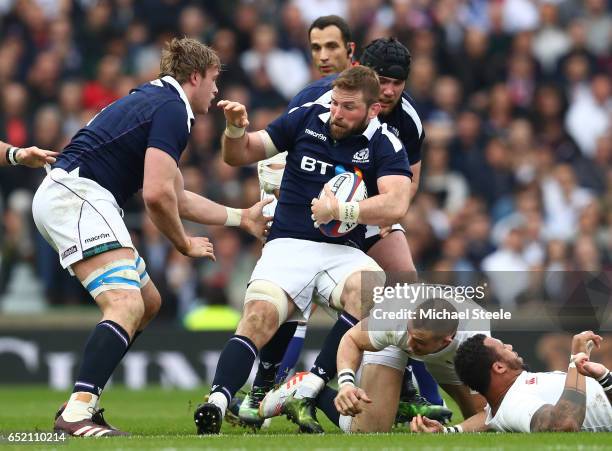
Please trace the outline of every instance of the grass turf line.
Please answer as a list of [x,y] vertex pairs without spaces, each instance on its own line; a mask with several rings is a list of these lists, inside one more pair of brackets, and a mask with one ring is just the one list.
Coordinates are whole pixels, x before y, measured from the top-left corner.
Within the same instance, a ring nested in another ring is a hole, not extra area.
[[[253,434],[243,429],[224,424],[221,436],[196,436],[192,417],[195,406],[201,399],[205,389],[193,391],[165,390],[157,387],[140,391],[130,391],[120,387],[112,387],[103,395],[102,406],[106,408],[105,417],[111,423],[135,435],[127,438],[69,439],[66,443],[14,445],[5,442],[0,444],[0,448],[13,450],[56,449],[120,449],[125,450],[160,449],[303,449],[388,449],[419,449],[431,451],[479,449],[504,450],[523,450],[527,445],[533,449],[568,450],[597,450],[612,449],[612,433],[544,434],[498,434],[422,435],[407,434],[405,429],[398,429],[392,434],[373,434],[345,435],[329,422],[321,411],[317,414],[327,434],[314,436],[296,434],[297,427],[283,418],[275,418],[270,428]],[[5,434],[15,431],[51,431],[52,419],[57,407],[67,398],[67,393],[52,391],[46,388],[26,386],[1,386],[0,391],[0,432]],[[455,419],[461,419],[456,407],[452,404]]]

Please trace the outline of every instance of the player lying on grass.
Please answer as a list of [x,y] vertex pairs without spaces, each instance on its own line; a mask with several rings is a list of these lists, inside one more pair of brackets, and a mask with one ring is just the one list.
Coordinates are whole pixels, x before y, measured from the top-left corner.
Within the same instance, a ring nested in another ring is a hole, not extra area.
[[[365,269],[376,271],[383,277],[380,267],[359,248],[365,237],[365,224],[391,225],[404,216],[408,207],[411,175],[408,159],[401,142],[376,119],[380,109],[378,98],[380,87],[376,73],[367,67],[354,67],[343,72],[334,82],[331,104],[313,103],[283,114],[263,130],[245,134],[248,119],[245,107],[237,102],[221,101],[228,124],[222,143],[223,156],[226,162],[236,166],[250,164],[279,153],[279,148],[288,150],[287,163],[271,231],[247,288],[243,316],[234,336],[229,340],[220,356],[208,401],[197,408],[194,418],[199,433],[218,433],[225,410],[235,394],[246,382],[257,354],[286,320],[295,317],[307,320],[311,313],[313,295],[316,290],[328,306],[341,312],[330,332],[315,363],[322,371],[335,372],[337,347],[343,334],[358,321],[371,298],[362,297],[360,273]],[[353,168],[362,175],[370,197],[359,202],[340,203],[330,192],[326,183],[335,176],[338,166]],[[331,220],[358,223],[356,228],[341,236],[327,237],[315,224],[328,224]],[[321,199],[316,198],[325,186],[327,190]],[[366,156],[356,160],[355,154]]]
[[[404,145],[414,177],[411,186],[411,197],[417,191],[421,162],[421,147],[425,134],[421,121],[405,90],[410,70],[411,55],[407,48],[395,39],[380,38],[375,40],[365,47],[359,64],[375,69],[381,82],[378,100],[382,104],[378,118]],[[325,77],[309,85],[293,98],[288,109],[312,102],[328,102],[333,82],[338,75],[334,73],[351,66],[352,44],[348,24],[338,16],[325,16],[318,19],[311,25],[309,35],[313,64],[319,70],[325,69]],[[283,381],[297,359],[303,338],[295,338],[288,343],[296,327],[295,323],[286,322],[260,353],[260,364],[251,390],[237,413],[243,422],[257,427],[263,421],[258,414],[258,407],[265,394],[277,383]],[[401,273],[406,282],[416,279],[416,271],[406,237],[400,224],[395,224],[384,237],[377,226],[367,226],[363,250],[379,264],[385,271]],[[443,402],[436,383],[420,361],[409,360],[401,385],[403,405],[401,411],[408,413],[417,412],[440,419],[453,413],[441,406]],[[282,179],[286,152],[258,163],[258,170],[263,196],[277,194]],[[385,359],[381,354],[368,355],[368,365],[362,373],[362,384],[367,391],[376,391],[379,374],[396,373],[396,368],[389,368]],[[320,373],[315,365],[310,371],[321,379],[321,386],[335,377],[335,369]],[[414,368],[421,391],[427,399],[418,395],[412,383],[412,368]],[[297,333],[304,334],[306,325],[300,325]],[[408,421],[412,418],[408,415],[397,420]],[[281,364],[281,360],[285,348],[289,349]],[[298,389],[298,398],[304,394]],[[430,406],[429,401],[439,405]]]
[[216,81],[221,63],[213,50],[194,39],[173,39],[163,51],[160,64],[160,78],[144,84],[105,108],[75,135],[54,164],[35,194],[32,206],[34,219],[40,233],[59,254],[60,264],[78,278],[102,312],[102,320],[96,325],[85,346],[79,371],[69,401],[57,414],[53,429],[77,436],[108,436],[126,434],[109,426],[99,414],[98,401],[108,380],[137,337],[158,312],[162,301],[159,292],[147,273],[144,260],[138,255],[122,216],[121,205],[141,188],[146,210],[153,222],[181,254],[195,258],[214,258],[213,246],[206,237],[188,236],[180,219],[206,224],[238,226],[263,239],[267,219],[261,213],[264,201],[248,210],[230,209],[184,189],[183,177],[177,164],[186,146],[195,115],[207,114],[210,103],[217,93]]
[[56,158],[59,154],[58,152],[41,149],[34,146],[26,148],[19,148],[7,143],[0,141],[0,167],[7,166],[14,166],[21,165],[33,168],[38,168],[42,167],[46,164],[51,164],[55,162]]
[[412,432],[480,432],[490,430],[504,432],[612,431],[612,375],[609,369],[598,363],[589,361],[589,340],[599,348],[602,338],[589,330],[574,336],[572,340],[570,361],[567,373],[558,371],[532,373],[525,369],[523,359],[514,351],[512,346],[501,341],[481,334],[473,336],[460,346],[455,357],[457,372],[466,385],[482,394],[488,403],[484,411],[451,428],[446,428],[436,421],[421,417],[414,418],[411,424]]
[[[485,405],[483,397],[473,393],[460,381],[453,367],[453,358],[458,346],[464,341],[475,334],[483,332],[489,334],[489,321],[465,319],[435,319],[421,318],[419,313],[437,310],[456,311],[451,300],[428,296],[442,293],[444,286],[418,284],[423,287],[431,288],[426,297],[414,303],[417,318],[389,322],[380,322],[370,317],[361,321],[349,330],[342,339],[337,354],[339,393],[326,386],[317,394],[315,404],[337,425],[346,432],[389,432],[393,425],[398,405],[403,371],[409,357],[423,361],[427,369],[444,390],[458,403],[465,418],[472,416]],[[261,404],[260,412],[263,417],[294,410],[294,384],[285,384],[268,394]],[[378,355],[378,361],[384,359],[386,371],[377,371],[377,384],[371,384],[367,392],[355,385],[355,374],[361,363],[366,369],[369,364],[368,355]],[[317,380],[309,373],[299,373],[299,383],[316,386]],[[466,300],[462,304],[461,310],[467,309],[467,305],[476,305]],[[408,412],[404,416],[415,416]]]

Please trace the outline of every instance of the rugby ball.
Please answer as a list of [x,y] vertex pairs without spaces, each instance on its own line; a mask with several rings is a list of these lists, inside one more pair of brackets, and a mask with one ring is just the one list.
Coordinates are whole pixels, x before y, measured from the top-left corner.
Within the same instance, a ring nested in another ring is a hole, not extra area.
[[[345,172],[337,175],[327,182],[327,184],[336,198],[341,202],[361,201],[367,198],[367,189],[361,177],[356,174],[349,172]],[[340,237],[352,231],[359,224],[356,222],[342,222],[337,220],[333,220],[328,223],[319,226],[320,231],[325,235],[329,237]],[[324,193],[324,189],[319,193],[319,199]]]

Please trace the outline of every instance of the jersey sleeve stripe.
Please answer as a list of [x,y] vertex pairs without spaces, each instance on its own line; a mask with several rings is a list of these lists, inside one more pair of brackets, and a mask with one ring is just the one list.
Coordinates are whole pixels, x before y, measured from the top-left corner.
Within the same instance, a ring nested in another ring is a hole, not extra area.
[[289,110],[289,114],[300,108],[305,107],[305,108],[310,107],[314,105],[322,105],[328,107],[331,102],[331,90],[329,90],[315,100],[296,107],[292,108]]
[[403,111],[407,113],[411,117],[417,128],[419,136],[420,137],[422,136],[423,128],[421,121],[416,111],[412,105],[404,98],[402,98],[402,107]]

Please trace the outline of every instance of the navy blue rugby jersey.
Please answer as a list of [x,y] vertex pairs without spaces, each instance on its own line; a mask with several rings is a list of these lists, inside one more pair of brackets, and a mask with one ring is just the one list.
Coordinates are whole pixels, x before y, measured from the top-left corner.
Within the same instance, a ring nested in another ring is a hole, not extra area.
[[[388,115],[379,115],[378,117],[381,123],[386,123],[389,130],[395,134],[402,142],[408,154],[408,158],[412,166],[422,160],[421,149],[425,135],[421,121],[414,107],[408,94],[403,91],[401,100]],[[331,98],[332,83],[339,74],[333,74],[313,82],[300,91],[291,101],[288,107],[289,110],[296,107],[312,102],[329,103]]]
[[187,143],[194,115],[183,90],[178,82],[169,75],[142,85],[132,90],[130,94],[114,102],[102,110],[83,128],[77,132],[53,165],[54,168],[62,168],[69,172],[79,167],[79,176],[91,179],[111,192],[120,206],[143,186],[144,164],[146,148],[155,147],[169,154],[177,163]]
[[328,105],[317,103],[311,103],[286,112],[270,124],[266,130],[277,149],[287,150],[288,154],[273,223],[268,240],[279,238],[291,238],[350,245],[360,248],[364,242],[365,226],[361,225],[342,237],[333,238],[323,235],[313,224],[311,208],[311,200],[319,195],[325,183],[335,176],[338,169],[361,172],[370,197],[378,194],[377,179],[389,175],[412,176],[407,156],[402,144],[389,129],[376,118],[372,120],[362,134],[350,136],[344,139],[336,141],[331,137],[329,129],[330,110]]

